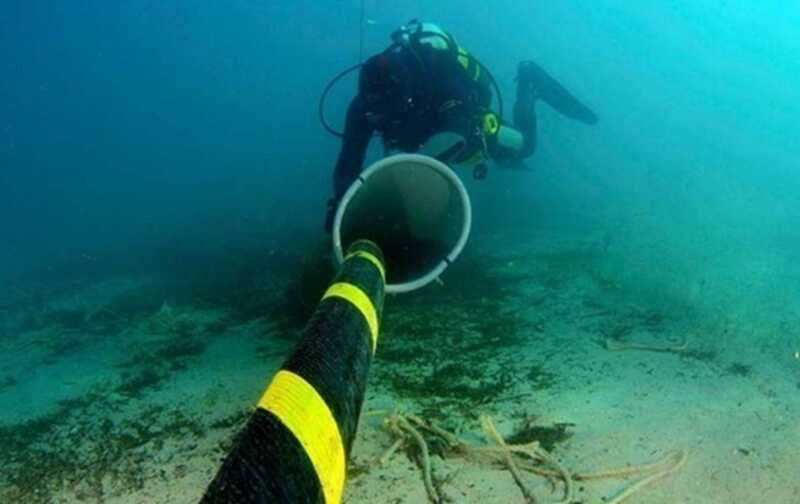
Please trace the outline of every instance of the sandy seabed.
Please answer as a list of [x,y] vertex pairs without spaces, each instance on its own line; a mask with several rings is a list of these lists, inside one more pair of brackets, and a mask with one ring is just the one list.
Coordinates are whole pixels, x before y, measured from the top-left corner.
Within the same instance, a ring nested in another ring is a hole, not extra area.
[[[429,503],[419,450],[409,439],[381,465],[378,461],[398,438],[386,425],[393,411],[416,415],[476,446],[493,445],[481,428],[480,415],[490,415],[503,439],[544,431],[550,456],[574,475],[651,463],[675,451],[686,452],[685,464],[632,495],[625,503],[800,503],[800,364],[785,333],[734,312],[707,312],[655,293],[631,292],[602,273],[602,254],[580,240],[560,239],[531,248],[472,250],[443,282],[420,293],[386,300],[382,333],[352,454],[345,503]],[[224,308],[162,303],[147,314],[120,320],[102,309],[107,300],[142,287],[143,279],[115,278],[52,298],[48,309],[80,306],[89,316],[71,326],[65,322],[31,324],[4,334],[0,359],[0,404],[3,445],[0,502],[196,503],[258,397],[294,344],[285,327],[268,317],[241,321]],[[507,466],[431,448],[432,480],[439,494],[457,503],[527,502]],[[644,476],[574,481],[574,503],[608,503]],[[564,482],[522,470],[522,483],[538,502],[558,502],[564,496]]]

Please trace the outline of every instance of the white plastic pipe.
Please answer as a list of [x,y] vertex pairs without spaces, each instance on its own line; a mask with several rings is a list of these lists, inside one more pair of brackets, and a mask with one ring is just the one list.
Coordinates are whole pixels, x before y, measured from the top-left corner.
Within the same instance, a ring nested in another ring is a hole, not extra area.
[[[471,206],[468,194],[463,184],[456,174],[446,164],[427,156],[416,154],[398,154],[380,160],[368,167],[348,189],[338,207],[332,230],[334,254],[338,265],[343,262],[343,246],[341,234],[342,222],[348,212],[348,207],[360,191],[385,191],[390,186],[368,183],[377,174],[392,175],[394,184],[390,187],[403,187],[409,196],[407,205],[413,205],[415,192],[430,205],[438,204],[447,205],[449,201],[435,201],[431,199],[444,188],[446,198],[457,198],[460,211],[461,229],[457,239],[449,252],[433,263],[434,265],[414,278],[398,283],[387,282],[386,293],[403,293],[418,289],[437,279],[442,273],[461,253],[468,239],[471,228]],[[414,170],[408,170],[409,166],[417,169],[432,170],[444,184],[433,183],[414,185],[417,179],[408,175]],[[416,217],[416,222],[406,223],[423,233],[426,231],[425,215],[432,212],[415,214],[409,211],[409,219]],[[397,173],[387,173],[386,170],[393,170]],[[392,268],[389,263],[386,268]]]

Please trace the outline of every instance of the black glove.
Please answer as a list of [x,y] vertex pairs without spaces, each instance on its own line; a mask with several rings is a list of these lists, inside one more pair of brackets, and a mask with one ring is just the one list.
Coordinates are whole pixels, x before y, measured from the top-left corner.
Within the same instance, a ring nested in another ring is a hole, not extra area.
[[334,198],[332,198],[327,201],[326,205],[325,228],[325,232],[329,234],[332,232],[332,228],[338,205],[338,201]]

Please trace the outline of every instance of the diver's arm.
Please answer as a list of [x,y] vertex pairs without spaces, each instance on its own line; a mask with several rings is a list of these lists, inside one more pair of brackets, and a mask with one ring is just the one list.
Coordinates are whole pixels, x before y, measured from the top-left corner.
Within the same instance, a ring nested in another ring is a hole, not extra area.
[[373,133],[373,129],[367,120],[363,99],[357,95],[352,101],[348,109],[344,134],[342,140],[342,145],[334,171],[334,199],[338,202],[352,182],[356,179],[361,171],[369,142]]
[[345,129],[343,136],[341,149],[334,170],[333,181],[334,195],[327,203],[325,226],[326,231],[331,232],[334,216],[339,202],[348,188],[361,172],[368,145],[374,130],[367,120],[363,98],[359,95],[354,98],[348,108]]

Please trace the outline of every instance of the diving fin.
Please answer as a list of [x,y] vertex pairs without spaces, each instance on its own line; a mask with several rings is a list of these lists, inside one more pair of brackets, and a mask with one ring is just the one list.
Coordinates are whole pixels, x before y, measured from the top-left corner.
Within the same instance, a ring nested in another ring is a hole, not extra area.
[[523,89],[528,89],[532,90],[536,98],[540,98],[551,107],[565,116],[590,125],[596,124],[598,120],[597,115],[568,91],[556,80],[533,61],[524,61],[519,64],[518,77],[518,85]]

